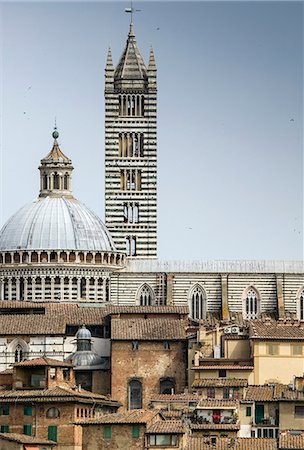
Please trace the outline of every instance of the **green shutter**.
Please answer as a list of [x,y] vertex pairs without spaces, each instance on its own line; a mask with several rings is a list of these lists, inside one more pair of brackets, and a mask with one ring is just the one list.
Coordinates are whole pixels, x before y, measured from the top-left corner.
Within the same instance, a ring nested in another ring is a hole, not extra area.
[[32,405],[24,405],[24,415],[28,416],[32,416]]
[[250,417],[249,416],[251,417],[251,407],[249,406],[247,407],[246,408],[246,416]]
[[24,425],[23,430],[24,434],[30,436],[32,436],[32,425],[28,424],[26,425]]
[[57,442],[57,426],[53,426],[53,425],[48,427],[48,439],[53,441],[56,442]]
[[107,425],[105,427],[104,425],[103,434],[104,438],[109,439],[112,437],[112,430],[111,426]]
[[1,410],[1,415],[9,415],[9,408],[10,410],[9,404],[3,404],[3,406],[2,404],[0,408]]
[[9,425],[1,425],[0,429],[1,433],[9,433]]
[[140,434],[140,429],[139,425],[134,425],[132,428],[132,437],[135,438],[139,438]]

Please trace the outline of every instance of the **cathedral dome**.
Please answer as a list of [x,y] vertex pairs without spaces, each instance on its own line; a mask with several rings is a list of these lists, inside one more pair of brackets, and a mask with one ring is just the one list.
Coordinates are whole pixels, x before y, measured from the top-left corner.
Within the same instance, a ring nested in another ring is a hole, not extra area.
[[60,250],[107,251],[114,251],[115,247],[111,237],[105,226],[98,216],[91,211],[83,204],[74,198],[46,196],[38,198],[37,200],[24,206],[11,217],[3,227],[0,232],[0,251],[27,250]]
[[91,211],[83,204],[74,198],[72,192],[72,173],[73,169],[72,162],[61,150],[57,141],[59,134],[56,127],[53,133],[54,142],[52,149],[42,160],[39,168],[40,174],[40,192],[37,200],[24,206],[10,218],[0,231],[0,251],[31,250],[72,250],[108,252],[116,250],[112,238],[100,218]]

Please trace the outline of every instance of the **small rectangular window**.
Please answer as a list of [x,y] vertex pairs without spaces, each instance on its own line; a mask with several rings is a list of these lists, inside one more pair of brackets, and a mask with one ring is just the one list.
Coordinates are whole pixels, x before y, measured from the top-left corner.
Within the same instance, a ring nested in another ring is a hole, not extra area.
[[207,398],[210,399],[214,399],[215,397],[215,389],[214,387],[211,387],[207,388]]
[[24,405],[24,415],[28,416],[32,416],[32,405]]
[[57,442],[58,433],[57,430],[57,426],[49,426],[48,429],[48,439],[53,441],[56,442]]
[[251,417],[252,412],[251,407],[252,406],[248,406],[247,408],[246,406],[246,415],[247,417]]
[[223,399],[229,399],[230,397],[230,388],[228,387],[224,387],[223,390]]
[[302,406],[295,406],[294,414],[295,418],[304,418],[304,405],[300,405]]
[[32,426],[31,424],[27,424],[23,426],[23,434],[30,436],[32,436]]
[[164,341],[164,349],[166,350],[170,350],[170,342],[168,341]]
[[103,433],[103,437],[106,439],[111,439],[112,435],[112,427],[110,425],[106,425],[105,427],[104,425]]
[[0,415],[7,415],[5,416],[9,415],[9,406],[8,404],[4,404],[0,406]]
[[139,342],[137,341],[132,341],[132,350],[134,351],[138,350],[139,346]]
[[219,372],[219,378],[226,378],[226,369],[220,369]]
[[132,437],[135,438],[139,438],[140,434],[140,429],[139,425],[134,425],[132,428]]
[[267,344],[267,353],[270,355],[279,355],[279,345],[275,343],[269,343],[271,344]]
[[302,356],[303,354],[303,345],[299,344],[296,344],[292,345],[292,355],[295,356]]
[[1,433],[9,433],[9,425],[1,425],[0,430]]

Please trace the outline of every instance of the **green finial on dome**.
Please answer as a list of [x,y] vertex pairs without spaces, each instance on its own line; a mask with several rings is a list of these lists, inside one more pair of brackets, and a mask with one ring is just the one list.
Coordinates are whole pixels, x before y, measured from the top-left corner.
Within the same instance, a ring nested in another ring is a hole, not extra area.
[[59,132],[57,130],[56,118],[55,116],[55,121],[54,130],[52,134],[52,136],[55,140],[58,139],[59,136]]

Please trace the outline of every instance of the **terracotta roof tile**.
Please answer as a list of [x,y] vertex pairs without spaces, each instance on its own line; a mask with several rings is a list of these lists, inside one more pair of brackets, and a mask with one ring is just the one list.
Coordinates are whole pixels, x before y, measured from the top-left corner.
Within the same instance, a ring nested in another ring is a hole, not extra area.
[[174,420],[178,418],[180,419],[182,417],[183,411],[181,410],[161,410],[162,415],[166,418],[164,419],[170,419]]
[[209,370],[218,369],[237,370],[253,370],[254,366],[251,364],[238,364],[220,363],[217,364],[212,364],[196,366],[192,366],[193,371],[194,370]]
[[160,413],[155,410],[132,410],[122,413],[118,413],[104,414],[99,417],[90,419],[82,419],[76,422],[79,424],[84,424],[82,425],[91,424],[145,424],[152,420],[156,416]]
[[203,379],[195,379],[192,384],[192,388],[215,387],[244,387],[248,385],[248,380],[244,379],[230,378],[215,378],[217,379],[209,378],[205,378]]
[[73,367],[73,364],[50,358],[44,357],[40,357],[42,358],[37,358],[29,360],[27,360],[17,363],[14,364],[15,367],[29,367],[38,366],[63,367]]
[[276,439],[256,438],[224,438],[216,437],[218,438],[202,437],[190,437],[186,446],[185,450],[225,450],[229,449],[234,450],[276,450],[277,448]]
[[274,397],[274,390],[272,386],[264,385],[266,386],[249,386],[246,390],[244,398],[244,400],[253,401],[271,401],[275,400]]
[[31,401],[35,402],[58,401],[90,402],[90,403],[94,402],[109,403],[119,405],[118,403],[105,396],[87,391],[83,390],[80,391],[61,387],[57,386],[50,389],[41,389],[37,390],[33,389],[6,390],[0,390],[0,402],[18,402]]
[[147,429],[146,433],[165,434],[171,433],[182,434],[186,432],[185,428],[183,425],[181,420],[160,420],[150,425]]
[[200,399],[199,403],[197,407],[198,409],[219,408],[229,408],[233,409],[237,407],[238,403],[237,400],[231,399]]
[[[212,441],[210,437],[189,437],[188,442],[184,450],[226,450],[228,449],[228,445],[230,441],[228,438],[216,438],[216,441],[214,440]],[[216,446],[212,443],[216,442]]]
[[276,450],[277,448],[277,443],[276,439],[268,438],[237,438],[235,442],[235,447],[231,447],[237,450]]
[[56,445],[58,444],[53,441],[52,441],[36,437],[26,435],[17,433],[0,433],[0,440],[2,439],[19,443],[26,444],[39,444],[43,445],[47,444]]
[[250,323],[250,338],[254,339],[267,340],[284,340],[304,340],[304,325],[299,322],[291,323],[283,323],[279,321],[267,321],[255,320]]
[[202,424],[191,424],[190,426],[191,430],[238,430],[240,429],[240,425],[239,423],[231,424],[225,424],[206,423]]
[[102,324],[105,316],[105,309],[97,307],[81,307],[75,304],[40,303],[5,301],[0,301],[0,309],[4,310],[6,314],[0,314],[0,329],[1,335],[21,335],[25,334],[29,335],[50,334],[50,335],[59,334],[64,335],[66,331],[66,325],[73,325],[80,326],[84,323],[87,325],[95,325]]
[[289,449],[296,450],[303,450],[304,448],[304,432],[298,435],[294,435],[289,433],[282,433],[279,438],[279,445],[280,449],[285,450]]
[[187,315],[189,314],[189,310],[188,306],[161,305],[147,306],[141,306],[137,305],[131,306],[123,306],[109,305],[104,308],[105,314],[111,315],[118,314],[122,315],[125,314],[172,314]]
[[149,318],[147,319],[138,318],[134,319],[118,319],[112,320],[111,327],[111,338],[114,340],[183,340],[186,338],[184,325],[182,321],[177,319],[161,318]]
[[151,396],[150,400],[153,401],[161,401],[169,403],[170,402],[183,402],[183,401],[187,402],[191,401],[195,401],[199,402],[199,401],[202,397],[197,394],[185,394],[181,393],[183,394],[156,394],[152,396]]

